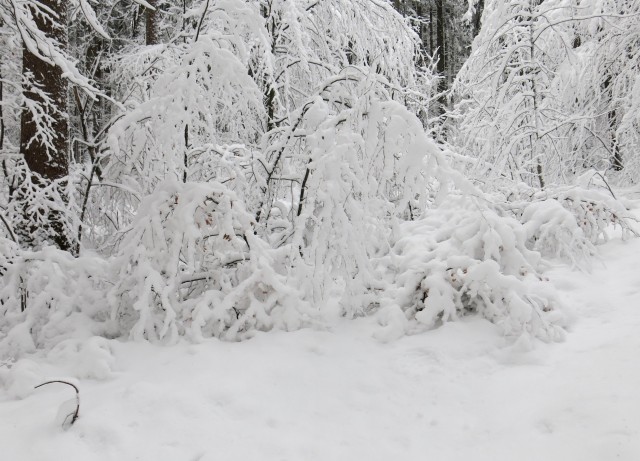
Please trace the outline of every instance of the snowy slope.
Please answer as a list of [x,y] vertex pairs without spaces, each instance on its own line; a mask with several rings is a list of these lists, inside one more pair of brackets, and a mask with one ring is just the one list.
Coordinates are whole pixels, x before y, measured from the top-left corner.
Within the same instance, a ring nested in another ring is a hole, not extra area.
[[[591,275],[557,268],[548,274],[575,311],[576,318],[564,344],[508,344],[495,326],[479,318],[450,323],[434,331],[383,344],[371,337],[378,327],[372,319],[345,322],[328,331],[303,330],[291,333],[270,332],[243,343],[208,342],[167,347],[96,339],[88,344],[67,343],[44,356],[18,362],[10,371],[4,365],[4,387],[0,387],[0,459],[10,461],[43,461],[142,460],[165,461],[388,460],[595,461],[640,459],[640,272],[638,268],[639,239],[629,242],[612,241],[602,247],[602,263],[595,262]],[[63,432],[55,421],[58,405],[74,395],[65,385],[50,385],[32,392],[30,387],[51,377],[75,378],[81,389],[81,417],[71,429]]]

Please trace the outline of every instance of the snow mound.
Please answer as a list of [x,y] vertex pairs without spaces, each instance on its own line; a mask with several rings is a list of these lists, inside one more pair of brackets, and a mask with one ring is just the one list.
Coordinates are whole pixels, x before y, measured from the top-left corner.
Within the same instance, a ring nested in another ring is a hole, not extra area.
[[57,344],[47,353],[47,361],[63,371],[65,375],[72,376],[79,379],[94,379],[103,380],[112,377],[115,365],[115,361],[109,341],[101,337],[93,337],[86,340],[68,339]]

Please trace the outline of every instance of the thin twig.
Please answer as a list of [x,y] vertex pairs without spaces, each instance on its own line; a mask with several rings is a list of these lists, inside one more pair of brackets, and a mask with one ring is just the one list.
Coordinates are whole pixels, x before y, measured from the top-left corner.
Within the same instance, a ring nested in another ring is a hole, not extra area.
[[2,221],[7,230],[10,237],[15,243],[18,243],[17,239],[11,227],[7,221],[1,213],[0,216],[0,221]]

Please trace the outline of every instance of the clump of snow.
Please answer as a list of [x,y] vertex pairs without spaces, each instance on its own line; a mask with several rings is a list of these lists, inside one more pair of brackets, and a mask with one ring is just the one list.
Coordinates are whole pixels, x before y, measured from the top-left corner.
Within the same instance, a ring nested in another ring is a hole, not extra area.
[[97,379],[101,380],[109,378],[113,375],[115,364],[115,359],[113,355],[109,341],[101,337],[93,337],[85,340],[71,339],[64,340],[54,346],[47,354],[47,361],[63,371],[66,376],[73,376],[79,379]]
[[43,376],[41,365],[35,361],[30,359],[20,359],[13,363],[7,362],[5,367],[0,366],[0,380],[7,394],[11,398],[22,399],[27,397],[33,393],[34,387],[42,382]]

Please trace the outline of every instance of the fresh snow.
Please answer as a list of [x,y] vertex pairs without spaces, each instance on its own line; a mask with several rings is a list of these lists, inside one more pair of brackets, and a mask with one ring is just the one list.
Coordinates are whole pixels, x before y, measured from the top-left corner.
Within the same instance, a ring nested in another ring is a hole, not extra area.
[[[546,273],[573,310],[574,320],[565,342],[549,344],[503,338],[498,327],[477,317],[449,323],[434,330],[384,344],[373,337],[380,327],[374,318],[345,321],[328,329],[262,333],[248,341],[237,343],[208,340],[196,345],[184,342],[172,347],[97,338],[87,341],[68,340],[47,353],[0,365],[0,459],[10,461],[77,461],[110,460],[188,461],[375,460],[599,461],[640,459],[640,272],[637,267],[640,239],[628,241],[613,240],[604,245],[591,273],[572,272],[561,266]],[[53,378],[73,380],[81,389],[80,419],[66,432],[59,426],[58,407],[73,396],[72,388],[55,383],[33,391],[32,386]]]

